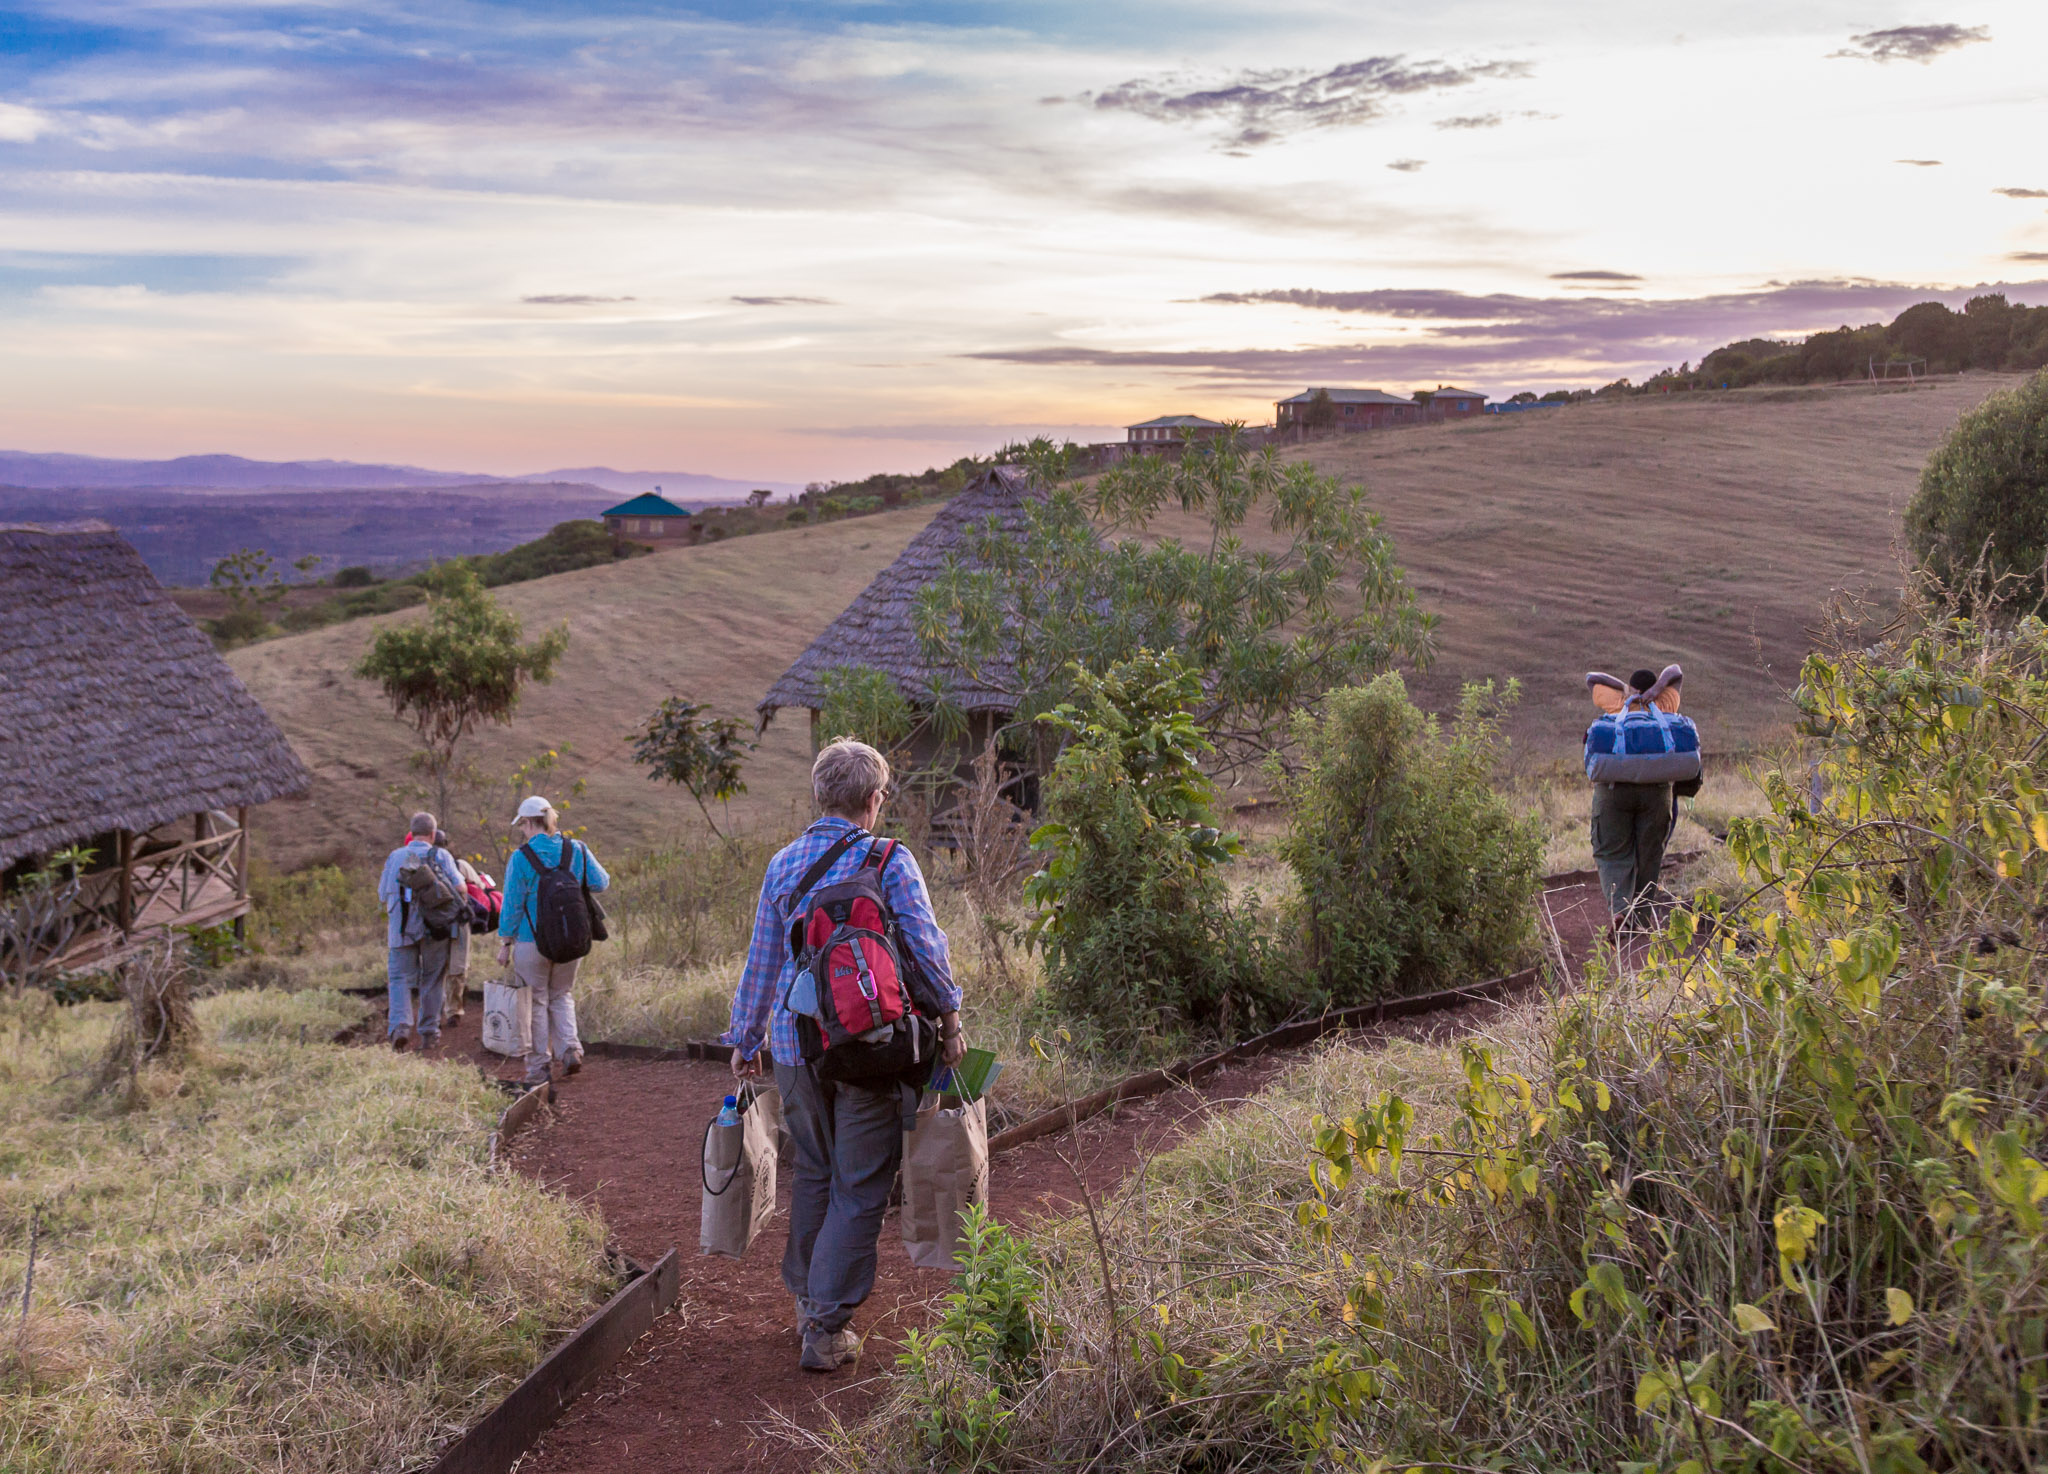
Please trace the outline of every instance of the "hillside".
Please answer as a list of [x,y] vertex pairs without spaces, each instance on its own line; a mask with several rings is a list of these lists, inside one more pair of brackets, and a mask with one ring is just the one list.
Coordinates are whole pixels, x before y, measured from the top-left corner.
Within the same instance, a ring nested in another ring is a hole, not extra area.
[[1442,615],[1438,666],[1416,685],[1426,705],[1450,706],[1460,680],[1519,677],[1526,689],[1510,728],[1522,761],[1571,763],[1590,708],[1581,679],[1589,667],[1617,671],[1676,660],[1687,668],[1686,710],[1699,718],[1710,751],[1743,749],[1782,731],[1777,698],[1795,680],[1815,617],[1834,589],[1897,589],[1899,520],[1926,456],[1962,412],[2017,378],[1973,375],[1911,390],[1765,389],[1710,395],[1595,402],[1465,424],[1344,437],[1288,452],[1365,485],[1424,604]]
[[[1426,703],[1448,705],[1461,678],[1520,677],[1527,693],[1511,726],[1525,762],[1572,763],[1587,708],[1581,672],[1680,659],[1689,672],[1688,703],[1717,752],[1768,739],[1778,728],[1777,696],[1796,674],[1809,624],[1833,587],[1896,587],[1893,537],[1923,458],[1962,410],[2009,379],[1945,380],[1914,391],[1762,390],[1688,398],[1602,402],[1451,426],[1351,436],[1289,451],[1366,484],[1426,605],[1443,615],[1439,666],[1416,684]],[[778,673],[931,516],[929,506],[690,549],[510,586],[499,596],[534,629],[567,617],[574,639],[559,680],[532,693],[515,729],[486,732],[476,753],[503,768],[555,742],[573,743],[591,787],[575,816],[606,851],[652,842],[695,817],[686,800],[648,782],[628,760],[624,734],[661,696],[677,691],[743,717]],[[258,821],[278,864],[381,851],[400,814],[385,788],[404,777],[409,740],[369,687],[345,674],[379,622],[369,619],[236,651],[231,661],[291,737],[317,779],[309,801],[275,806]],[[782,822],[804,801],[809,732],[786,715],[768,732],[735,819]]]
[[[553,744],[571,743],[576,755],[564,771],[585,776],[590,787],[570,821],[586,825],[601,854],[657,842],[683,824],[702,825],[687,797],[649,782],[629,758],[626,734],[664,695],[679,692],[749,721],[762,692],[822,626],[902,550],[935,510],[929,506],[665,553],[504,587],[496,595],[534,631],[567,618],[573,641],[555,682],[532,690],[512,729],[490,728],[473,743],[472,756],[503,771]],[[406,780],[411,732],[394,721],[374,687],[347,674],[379,626],[419,616],[403,613],[361,620],[237,650],[229,661],[287,733],[316,780],[307,800],[273,805],[256,818],[264,852],[283,869],[326,858],[352,863],[384,853],[409,804],[388,797],[388,785]],[[748,770],[751,793],[732,805],[740,822],[783,818],[806,794],[810,736],[805,722],[785,715],[771,728]]]

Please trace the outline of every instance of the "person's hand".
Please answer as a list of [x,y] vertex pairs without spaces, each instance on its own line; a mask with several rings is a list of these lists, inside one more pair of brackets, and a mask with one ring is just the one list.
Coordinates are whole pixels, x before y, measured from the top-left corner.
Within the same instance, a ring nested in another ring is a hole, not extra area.
[[941,1062],[944,1067],[951,1068],[957,1066],[964,1057],[967,1047],[963,1031],[956,1022],[942,1037],[941,1046]]
[[498,960],[501,965],[510,965],[513,957],[513,945],[508,941],[501,943],[498,954]]
[[761,1074],[762,1068],[759,1051],[750,1059],[743,1058],[736,1046],[732,1051],[730,1060],[732,1072],[735,1078],[741,1080],[757,1077]]

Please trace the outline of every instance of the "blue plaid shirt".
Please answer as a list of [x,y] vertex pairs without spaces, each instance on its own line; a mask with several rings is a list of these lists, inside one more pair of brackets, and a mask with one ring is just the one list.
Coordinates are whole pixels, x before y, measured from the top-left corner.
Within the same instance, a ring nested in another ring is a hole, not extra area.
[[[788,895],[817,860],[848,831],[861,832],[850,821],[832,815],[818,821],[770,860],[765,875],[746,964],[733,1001],[726,1038],[748,1060],[760,1051],[764,1036],[776,1060],[793,1065],[801,1060],[795,1017],[783,1004],[795,975],[795,959],[788,950],[787,931],[801,897]],[[882,889],[899,922],[902,938],[947,1011],[958,1010],[962,994],[953,979],[947,937],[935,920],[927,887],[917,862],[906,847],[899,845],[882,873]],[[815,884],[819,887],[852,877],[867,856],[868,843],[857,840]]]

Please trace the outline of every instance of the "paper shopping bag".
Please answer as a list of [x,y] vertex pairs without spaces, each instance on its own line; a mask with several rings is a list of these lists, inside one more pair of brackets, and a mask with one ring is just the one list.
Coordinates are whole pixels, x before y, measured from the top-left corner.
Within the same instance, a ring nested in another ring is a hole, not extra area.
[[779,1094],[771,1106],[764,1103],[763,1094],[750,1086],[742,1090],[740,1123],[721,1127],[715,1117],[707,1126],[703,1142],[700,1252],[741,1258],[774,1216],[777,1184],[777,1133],[780,1110]]
[[919,1110],[916,1129],[905,1134],[903,1158],[902,1234],[911,1263],[920,1267],[952,1270],[961,1235],[960,1213],[970,1204],[988,1204],[989,1174],[985,1100],[953,1106],[940,1103],[949,1097],[933,1097],[934,1103]]
[[528,987],[514,987],[502,982],[486,980],[483,987],[484,1016],[482,1027],[482,1044],[487,1051],[516,1058],[525,1056],[530,1050],[532,990]]

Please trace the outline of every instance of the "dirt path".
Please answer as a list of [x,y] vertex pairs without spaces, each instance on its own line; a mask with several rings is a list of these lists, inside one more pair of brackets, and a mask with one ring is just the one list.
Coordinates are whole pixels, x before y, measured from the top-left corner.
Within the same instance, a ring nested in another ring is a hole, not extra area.
[[[636,1061],[592,1056],[579,1075],[560,1084],[556,1105],[514,1145],[512,1163],[557,1190],[598,1205],[619,1248],[645,1263],[674,1246],[683,1250],[679,1303],[520,1461],[520,1474],[782,1474],[809,1466],[801,1450],[769,1433],[781,1419],[816,1430],[830,1418],[857,1419],[882,1397],[905,1331],[924,1324],[950,1276],[909,1265],[893,1210],[884,1226],[876,1289],[853,1323],[868,1343],[858,1370],[822,1378],[799,1370],[792,1307],[778,1272],[789,1199],[785,1177],[778,1220],[741,1261],[699,1255],[696,1246],[699,1194],[697,1163],[704,1126],[731,1084],[728,1069],[717,1063]],[[1193,1087],[1122,1105],[1065,1136],[1044,1139],[993,1159],[990,1211],[1011,1225],[1064,1216],[1079,1207],[1076,1171],[1095,1195],[1112,1192],[1150,1157],[1182,1141],[1209,1114],[1255,1095],[1291,1058],[1275,1054],[1217,1073]],[[1545,906],[1575,972],[1607,919],[1596,884],[1576,875],[1545,894]],[[1448,1038],[1484,1025],[1498,1007],[1479,1004],[1354,1034],[1360,1044],[1376,1037]],[[517,1068],[480,1049],[480,1005],[471,1002],[465,1020],[445,1034],[439,1057],[473,1063],[498,1079],[519,1074]]]

